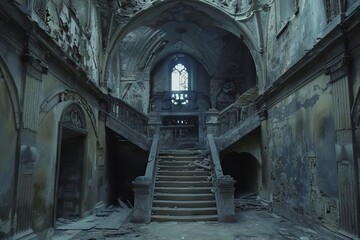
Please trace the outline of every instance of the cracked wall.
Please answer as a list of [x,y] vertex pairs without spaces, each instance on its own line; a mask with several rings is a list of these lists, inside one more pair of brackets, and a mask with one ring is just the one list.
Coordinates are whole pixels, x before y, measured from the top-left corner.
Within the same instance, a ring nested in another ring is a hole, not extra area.
[[311,82],[278,102],[269,111],[269,126],[268,130],[269,154],[272,164],[273,197],[274,207],[285,215],[294,214],[294,216],[307,215],[320,222],[332,230],[336,230],[338,226],[338,215],[337,200],[338,196],[337,181],[337,164],[335,158],[335,131],[332,113],[332,102],[331,87],[328,76],[319,76]]

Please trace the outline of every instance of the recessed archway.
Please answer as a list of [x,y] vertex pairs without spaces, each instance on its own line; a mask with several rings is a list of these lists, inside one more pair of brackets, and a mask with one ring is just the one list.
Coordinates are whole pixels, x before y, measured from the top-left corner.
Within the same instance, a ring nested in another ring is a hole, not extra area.
[[258,180],[259,174],[259,165],[257,160],[252,154],[244,152],[240,153],[236,152],[232,152],[225,155],[222,159],[221,164],[225,175],[230,175],[236,180],[235,189],[235,195],[240,196],[245,194],[258,193],[259,184]]
[[59,127],[58,159],[57,164],[56,184],[55,187],[54,226],[57,218],[72,218],[81,217],[83,211],[82,207],[83,197],[83,168],[86,152],[85,154],[86,134],[87,134],[84,113],[82,109],[78,104],[72,103],[64,110]]

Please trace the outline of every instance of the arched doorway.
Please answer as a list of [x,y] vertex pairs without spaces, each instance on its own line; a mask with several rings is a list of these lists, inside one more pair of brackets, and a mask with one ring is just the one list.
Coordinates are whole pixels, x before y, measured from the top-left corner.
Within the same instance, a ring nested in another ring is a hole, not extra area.
[[235,195],[238,196],[254,193],[258,192],[259,165],[257,160],[252,154],[244,152],[242,153],[232,152],[225,155],[222,159],[221,163],[223,170],[224,175],[230,175],[236,180],[235,189]]
[[84,165],[86,136],[87,133],[84,114],[82,109],[78,104],[72,103],[64,110],[59,126],[59,136],[58,155],[56,181],[55,192],[55,200],[54,215],[55,219],[62,218],[74,218],[82,215],[82,204],[83,166]]

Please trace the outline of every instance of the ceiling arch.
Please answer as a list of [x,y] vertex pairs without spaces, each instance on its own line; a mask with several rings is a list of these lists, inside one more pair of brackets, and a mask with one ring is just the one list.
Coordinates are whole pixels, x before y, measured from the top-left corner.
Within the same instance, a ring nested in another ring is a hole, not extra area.
[[121,52],[123,70],[129,71],[142,70],[148,70],[165,57],[178,52],[185,53],[192,56],[205,66],[211,76],[211,69],[215,69],[223,47],[230,35],[239,39],[239,42],[246,45],[252,54],[257,66],[261,66],[261,61],[256,54],[260,51],[259,45],[250,31],[225,11],[198,0],[193,0],[181,1],[170,0],[166,1],[159,1],[148,8],[139,12],[133,16],[125,26],[119,28],[113,36],[107,49],[108,58]]

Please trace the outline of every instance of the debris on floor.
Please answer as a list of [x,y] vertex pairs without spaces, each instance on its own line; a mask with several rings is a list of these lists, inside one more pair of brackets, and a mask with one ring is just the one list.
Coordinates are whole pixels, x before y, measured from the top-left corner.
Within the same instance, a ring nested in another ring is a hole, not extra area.
[[207,158],[205,158],[201,160],[196,160],[188,165],[191,166],[195,166],[203,168],[207,170],[211,170],[213,168],[213,164],[211,160]]
[[270,203],[262,199],[258,196],[256,194],[252,193],[253,194],[248,194],[234,199],[236,209],[243,210],[253,209],[256,210],[269,210],[272,208],[271,207]]

